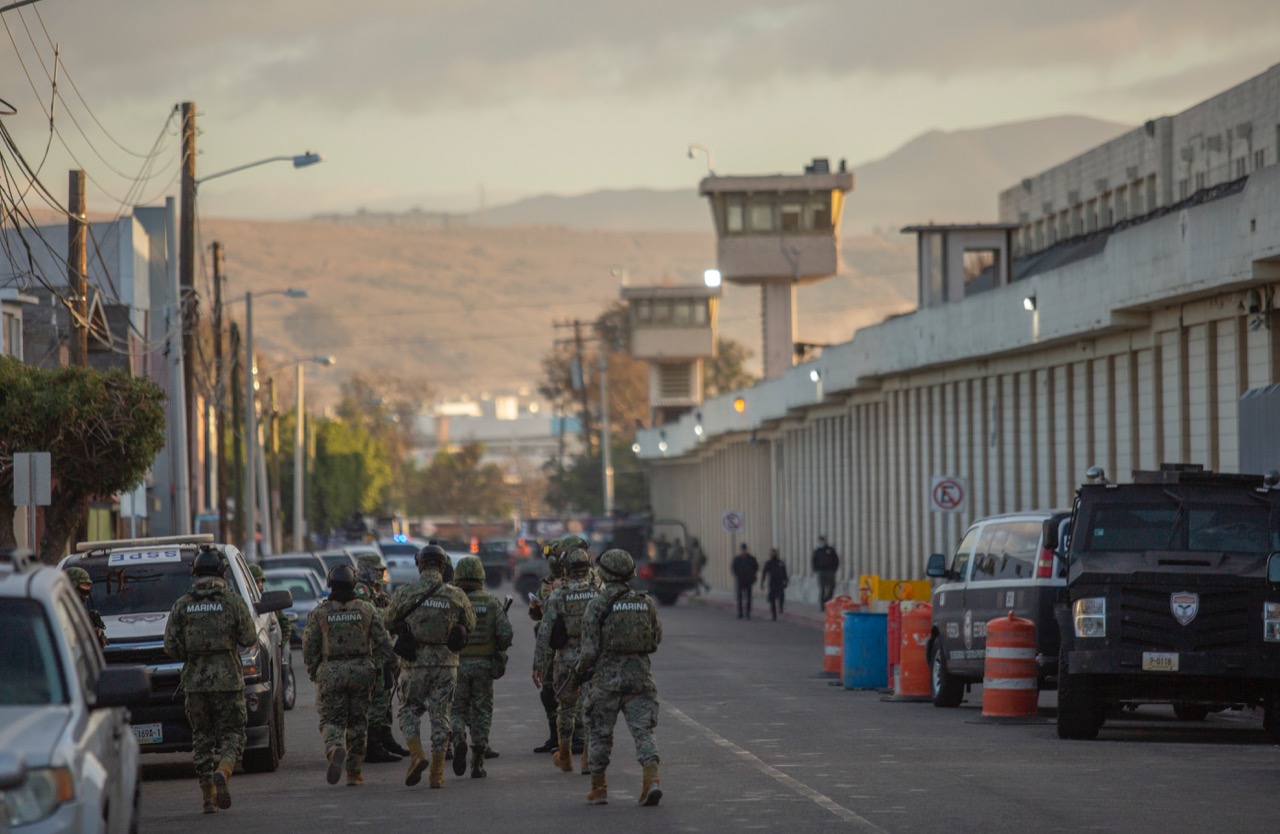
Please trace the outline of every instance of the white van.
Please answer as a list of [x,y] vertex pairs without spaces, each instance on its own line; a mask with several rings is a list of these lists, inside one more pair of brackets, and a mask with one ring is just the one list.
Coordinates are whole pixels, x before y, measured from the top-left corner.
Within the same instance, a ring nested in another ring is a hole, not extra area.
[[926,652],[932,675],[933,704],[940,707],[958,707],[969,684],[982,682],[985,662],[987,622],[1012,612],[1036,625],[1037,665],[1041,688],[1055,687],[1059,639],[1053,605],[1065,599],[1066,565],[1061,546],[1071,514],[1069,510],[1047,510],[1000,515],[977,520],[966,531],[949,563],[944,553],[929,556],[926,575],[944,580],[932,593],[932,629]]

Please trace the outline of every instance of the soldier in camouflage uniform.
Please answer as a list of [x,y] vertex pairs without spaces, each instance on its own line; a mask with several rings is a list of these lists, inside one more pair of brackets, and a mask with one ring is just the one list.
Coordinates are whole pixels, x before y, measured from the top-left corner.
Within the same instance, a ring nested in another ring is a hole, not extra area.
[[[563,577],[561,562],[560,539],[555,539],[543,546],[542,552],[549,565],[549,574],[542,578],[534,599],[530,600],[528,612],[531,619],[534,623],[535,638],[543,617],[546,602]],[[533,749],[535,753],[557,752],[558,748],[557,709],[554,692],[540,686],[536,679],[534,684],[540,688],[540,699],[547,717],[549,731],[548,740],[542,745]]]
[[461,560],[456,570],[455,584],[466,593],[475,614],[476,624],[469,634],[467,645],[460,654],[457,682],[452,708],[453,770],[459,777],[466,771],[467,729],[471,736],[471,778],[482,778],[486,776],[484,761],[492,721],[494,680],[504,673],[507,659],[506,652],[513,640],[513,629],[505,609],[497,598],[483,589],[484,567],[478,558],[470,556]]
[[164,635],[165,652],[182,663],[181,684],[185,692],[185,711],[191,727],[194,763],[202,794],[204,813],[230,808],[229,780],[244,750],[247,715],[239,648],[253,646],[257,638],[254,619],[242,597],[230,588],[224,578],[227,567],[226,558],[216,549],[202,549],[192,562],[193,588],[172,606]]
[[[392,733],[392,713],[391,704],[394,682],[399,674],[399,659],[393,655],[389,659],[375,658],[375,662],[378,666],[368,712],[368,747],[365,762],[382,763],[397,762],[409,752],[399,746]],[[385,622],[385,613],[391,599],[382,588],[386,567],[381,557],[376,554],[361,554],[357,558],[356,581],[356,596],[372,604],[380,620]]]
[[443,788],[444,757],[450,733],[449,720],[458,666],[458,653],[466,644],[467,635],[475,626],[475,615],[466,594],[461,589],[445,584],[441,571],[450,559],[439,545],[426,545],[415,559],[420,573],[419,579],[396,590],[386,616],[387,627],[396,634],[399,647],[402,633],[409,638],[413,658],[397,648],[402,657],[400,727],[407,739],[410,761],[405,783],[410,786],[417,785],[428,763],[423,750],[420,729],[422,714],[427,713],[430,719],[431,741],[429,784],[431,788]]
[[375,680],[386,669],[385,660],[394,656],[389,635],[373,605],[357,598],[355,592],[356,577],[351,565],[337,565],[328,574],[329,596],[309,614],[303,633],[303,656],[308,675],[317,685],[317,704],[328,763],[327,782],[337,784],[345,767],[348,786],[363,785],[362,768],[367,740],[369,698]]
[[[578,656],[582,616],[587,604],[597,593],[590,579],[591,563],[585,549],[573,548],[562,559],[566,576],[565,584],[552,592],[546,606],[542,624],[538,630],[534,661],[534,681],[544,689],[552,688],[558,702],[557,721],[558,749],[552,761],[565,773],[573,770],[573,738],[579,713],[580,687],[571,679]],[[587,753],[583,749],[582,772],[588,773]]]
[[67,576],[75,588],[80,598],[88,616],[95,629],[96,636],[101,647],[106,648],[107,642],[105,624],[101,616],[92,603],[91,594],[93,584],[90,575],[85,569],[78,567],[72,567],[67,570]]
[[606,582],[602,592],[588,603],[582,619],[581,648],[573,676],[580,681],[591,680],[585,698],[589,740],[589,760],[592,788],[587,798],[590,804],[607,803],[606,770],[611,760],[613,727],[621,710],[636,744],[637,758],[643,769],[643,783],[638,802],[643,805],[656,806],[662,796],[658,772],[659,757],[653,735],[658,715],[657,689],[651,674],[649,656],[661,642],[662,630],[655,605],[645,593],[631,590],[626,583],[634,574],[634,559],[625,551],[615,549],[604,552],[598,561]]

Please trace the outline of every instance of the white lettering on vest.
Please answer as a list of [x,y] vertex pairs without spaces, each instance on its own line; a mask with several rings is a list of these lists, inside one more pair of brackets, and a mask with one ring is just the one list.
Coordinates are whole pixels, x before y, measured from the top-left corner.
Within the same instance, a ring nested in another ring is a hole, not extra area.
[[451,606],[449,602],[444,600],[431,599],[427,599],[422,602],[421,607],[426,607],[440,609],[449,609]]
[[473,604],[473,610],[476,615],[486,614],[487,610],[487,605],[479,605]]
[[619,603],[614,606],[614,611],[645,611],[649,609],[647,603],[639,602],[629,602],[627,603]]
[[598,595],[593,592],[579,592],[567,594],[565,597],[566,601],[577,601],[594,599],[593,598]]
[[191,603],[186,608],[186,613],[192,613],[222,612],[224,609],[222,603]]
[[359,622],[361,619],[359,612],[343,612],[330,614],[327,617],[328,622],[332,623],[337,622]]

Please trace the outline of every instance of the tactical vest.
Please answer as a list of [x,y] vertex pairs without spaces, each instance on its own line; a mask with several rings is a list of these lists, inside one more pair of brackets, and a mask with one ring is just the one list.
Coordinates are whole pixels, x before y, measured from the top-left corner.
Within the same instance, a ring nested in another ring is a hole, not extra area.
[[460,657],[490,657],[494,652],[494,641],[499,604],[496,598],[484,591],[476,591],[468,595],[475,617],[476,623],[474,629],[469,632],[467,644],[460,653]]
[[568,636],[572,640],[577,639],[581,633],[582,616],[589,601],[597,596],[597,592],[592,588],[591,584],[586,578],[569,580],[562,593],[563,612],[561,615],[564,621]]
[[236,647],[231,627],[232,617],[224,589],[193,590],[189,595],[185,606],[186,628],[183,636],[187,655],[199,655],[218,654],[235,651]]
[[617,654],[647,654],[655,651],[655,618],[646,593],[630,591],[618,599],[602,624],[602,644],[605,651]]
[[406,620],[415,641],[420,644],[431,645],[447,645],[450,630],[457,621],[457,612],[442,586],[434,595],[425,599],[407,615]]
[[369,609],[359,606],[355,600],[344,602],[325,602],[317,612],[322,638],[322,652],[325,660],[336,660],[371,657],[369,630],[372,613]]

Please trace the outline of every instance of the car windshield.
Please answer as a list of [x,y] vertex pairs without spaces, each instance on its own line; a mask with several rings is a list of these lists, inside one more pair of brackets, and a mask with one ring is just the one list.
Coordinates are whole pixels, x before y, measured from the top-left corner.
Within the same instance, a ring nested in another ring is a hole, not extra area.
[[325,565],[327,571],[339,565],[352,565],[352,560],[345,552],[339,551],[334,552],[318,554]]
[[104,616],[122,615],[157,612],[168,612],[176,601],[191,588],[192,580],[190,564],[184,560],[142,565],[85,565],[94,583],[91,595],[94,606]]
[[384,556],[414,556],[418,552],[419,548],[413,544],[407,543],[387,543],[382,545],[382,549]]
[[66,699],[58,653],[42,606],[33,600],[0,598],[0,671],[0,706],[48,705],[66,703]]
[[1267,553],[1280,548],[1280,532],[1272,526],[1270,507],[1263,504],[1243,505],[1212,504],[1170,500],[1157,503],[1113,503],[1096,505],[1083,531],[1083,550],[1087,552],[1162,551]]
[[303,577],[274,577],[267,575],[264,584],[266,590],[286,590],[290,592],[295,602],[302,601],[314,601],[317,597],[314,586]]
[[299,556],[297,557],[269,557],[263,560],[263,566],[269,568],[304,568],[314,570],[320,569],[320,564],[316,557],[308,556]]

